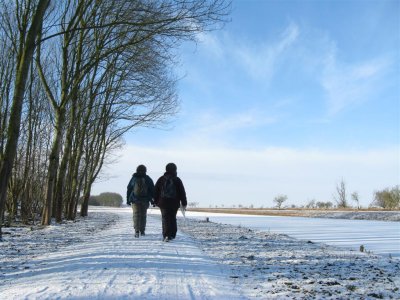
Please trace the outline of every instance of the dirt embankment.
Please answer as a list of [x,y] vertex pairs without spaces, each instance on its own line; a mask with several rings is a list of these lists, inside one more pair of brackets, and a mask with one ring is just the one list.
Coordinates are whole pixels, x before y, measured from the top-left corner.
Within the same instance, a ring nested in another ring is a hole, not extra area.
[[373,210],[325,210],[293,209],[284,209],[280,210],[276,209],[248,209],[238,208],[239,209],[232,208],[191,208],[188,210],[192,211],[216,213],[239,214],[255,215],[276,216],[306,217],[319,218],[351,219],[358,220],[368,220],[391,221],[400,221],[400,210],[393,211]]

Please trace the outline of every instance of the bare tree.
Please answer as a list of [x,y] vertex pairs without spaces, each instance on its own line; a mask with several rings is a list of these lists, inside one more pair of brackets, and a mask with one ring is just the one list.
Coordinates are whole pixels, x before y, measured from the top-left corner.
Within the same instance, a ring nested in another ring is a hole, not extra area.
[[274,200],[273,200],[276,205],[277,208],[280,209],[281,209],[283,203],[288,199],[287,195],[279,195],[275,197]]
[[317,206],[316,201],[315,199],[310,199],[312,200],[309,200],[307,204],[305,206],[306,208],[310,208],[312,209],[316,207]]
[[21,127],[16,159],[14,164],[14,168],[9,186],[10,191],[8,202],[12,201],[12,207],[15,208],[8,211],[15,219],[18,207],[20,208],[20,216],[23,223],[34,222],[43,198],[43,188],[44,178],[45,164],[48,148],[48,141],[50,137],[50,129],[49,109],[47,104],[47,100],[41,92],[40,86],[32,66],[26,93],[26,100],[23,107],[22,118],[24,126]]
[[[47,196],[42,219],[42,224],[49,224],[52,213],[59,221],[62,206],[63,184],[70,155],[64,155],[59,166],[60,152],[69,153],[72,143],[71,132],[65,134],[64,130],[69,122],[73,124],[70,119],[76,116],[76,100],[81,92],[81,82],[95,69],[102,73],[102,68],[116,57],[115,68],[110,70],[116,74],[116,81],[112,84],[111,89],[123,90],[118,101],[113,105],[119,107],[113,110],[113,118],[127,121],[122,133],[133,127],[153,124],[176,112],[174,81],[168,74],[167,68],[174,59],[170,50],[176,47],[178,41],[194,38],[195,34],[220,22],[226,13],[227,2],[220,0],[195,2],[191,1],[166,1],[154,2],[121,0],[107,1],[70,1],[60,8],[61,21],[58,33],[43,36],[40,40],[45,41],[60,34],[62,43],[59,47],[61,56],[59,63],[60,77],[57,88],[52,90],[46,76],[46,71],[42,69],[40,51],[37,62],[42,81],[54,109],[56,124],[53,144],[49,159]],[[59,91],[59,95],[55,95],[54,90]]]
[[[2,1],[0,12],[0,39],[6,46],[0,49],[0,116],[0,218],[4,216],[6,202],[11,216],[16,216],[19,207],[25,220],[42,208],[42,224],[49,224],[54,215],[59,222],[65,214],[70,219],[75,218],[77,205],[81,192],[85,197],[90,194],[91,187],[113,150],[120,147],[123,134],[135,126],[158,126],[177,112],[178,100],[176,89],[176,79],[172,71],[177,47],[183,40],[195,40],[198,33],[207,30],[212,30],[224,22],[229,11],[230,0],[193,1],[189,0],[134,1],[122,0],[69,0],[53,3],[48,10],[50,1],[39,0],[35,1],[16,0],[14,4]],[[82,215],[87,215],[87,207],[84,200]],[[30,65],[36,49],[35,68]],[[12,189],[7,201],[7,185]],[[31,86],[26,94],[26,82]],[[46,192],[45,203],[40,202]],[[17,63],[12,65],[10,57]],[[47,96],[47,107],[43,100]],[[40,83],[34,71],[39,74]],[[21,125],[21,117],[26,118]],[[16,155],[19,161],[14,164]]]
[[334,196],[334,198],[339,208],[345,208],[349,207],[347,199],[346,182],[342,179],[336,186],[336,193]]
[[351,195],[352,200],[356,203],[357,210],[358,209],[360,209],[359,196],[358,192],[353,192]]
[[[40,0],[35,4],[29,3],[32,1],[16,1],[16,9],[20,10],[17,15],[21,18],[18,20],[19,28],[17,35],[19,43],[16,48],[17,52],[16,71],[14,79],[14,91],[7,132],[7,141],[4,154],[1,158],[0,165],[0,221],[2,220],[4,213],[4,209],[7,193],[7,187],[17,150],[17,145],[20,132],[21,115],[24,97],[29,70],[36,46],[36,37],[40,34],[45,13],[51,0]],[[3,5],[2,9],[9,11],[9,8]],[[0,223],[0,238],[2,237],[1,222]]]

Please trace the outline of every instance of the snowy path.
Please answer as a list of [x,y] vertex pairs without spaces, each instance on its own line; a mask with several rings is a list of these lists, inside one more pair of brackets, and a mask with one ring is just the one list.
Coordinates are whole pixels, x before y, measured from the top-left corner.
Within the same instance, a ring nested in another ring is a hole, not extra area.
[[202,252],[191,238],[185,235],[178,233],[177,239],[169,243],[161,242],[161,223],[159,218],[149,217],[146,236],[138,239],[133,238],[131,211],[126,209],[114,210],[119,214],[119,219],[116,224],[109,228],[95,233],[82,243],[74,243],[55,252],[33,257],[29,263],[24,269],[18,269],[8,272],[1,278],[0,299],[184,299],[244,299],[228,279],[229,275],[224,268]]

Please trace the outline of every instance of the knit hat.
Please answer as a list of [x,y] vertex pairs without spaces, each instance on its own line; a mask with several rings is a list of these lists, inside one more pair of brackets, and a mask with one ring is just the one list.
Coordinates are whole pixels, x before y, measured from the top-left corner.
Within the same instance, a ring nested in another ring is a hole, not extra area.
[[137,173],[145,174],[147,171],[146,167],[143,165],[139,165],[136,170]]
[[166,166],[166,172],[171,173],[176,173],[177,171],[177,166],[173,163],[168,163]]

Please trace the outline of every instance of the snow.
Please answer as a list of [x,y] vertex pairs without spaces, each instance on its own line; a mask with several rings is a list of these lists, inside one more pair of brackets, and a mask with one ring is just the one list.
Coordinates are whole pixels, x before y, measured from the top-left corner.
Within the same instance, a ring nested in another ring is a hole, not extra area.
[[[104,209],[113,213],[91,213],[90,218],[76,223],[54,226],[37,231],[12,234],[12,238],[5,241],[2,246],[0,288],[1,299],[244,299],[224,272],[224,267],[202,252],[188,236],[179,233],[176,240],[170,243],[162,242],[160,217],[149,218],[145,236],[138,239],[133,237],[132,214],[131,209]],[[104,221],[109,224],[106,229],[96,228]],[[84,232],[89,228],[91,232]]]
[[314,211],[305,211],[304,216],[312,217],[317,218],[325,218],[340,219],[363,220],[391,221],[400,221],[400,212],[398,211],[339,211],[326,211],[322,212]]
[[237,214],[225,214],[198,212],[189,211],[187,215],[193,218],[203,219],[208,216],[210,221],[220,223],[241,226],[260,231],[265,231],[279,233],[283,233],[301,240],[310,240],[314,242],[319,242],[342,247],[351,250],[359,250],[361,245],[368,251],[389,257],[390,256],[400,258],[400,222],[368,220],[341,219],[331,218],[310,218],[289,216],[268,216]]
[[297,217],[320,218],[336,219],[359,220],[400,222],[400,210],[388,211],[378,210],[374,211],[352,210],[335,210],[331,209],[327,210],[309,209],[283,209],[279,210],[275,209],[265,209],[233,208],[197,208],[191,209],[191,213],[200,212],[204,217],[204,213],[211,213],[216,215],[219,213],[222,215],[241,215],[264,216],[287,217],[285,216]]
[[145,237],[133,238],[132,213],[130,208],[91,208],[88,218],[40,229],[34,228],[5,228],[4,241],[0,243],[0,299],[277,299],[288,297],[292,299],[350,299],[400,298],[400,260],[347,250],[322,244],[298,240],[282,234],[252,230],[244,227],[227,225],[180,217],[177,238],[169,243],[162,242],[160,217],[158,212],[149,211],[148,224]]
[[248,298],[275,299],[273,298],[310,299],[372,299],[376,298],[395,299],[400,299],[400,261],[370,254],[346,250],[309,241],[301,241],[285,235],[252,230],[248,228],[191,219],[187,219],[179,227],[195,238],[208,255],[231,267],[231,278],[236,285],[240,286]]

